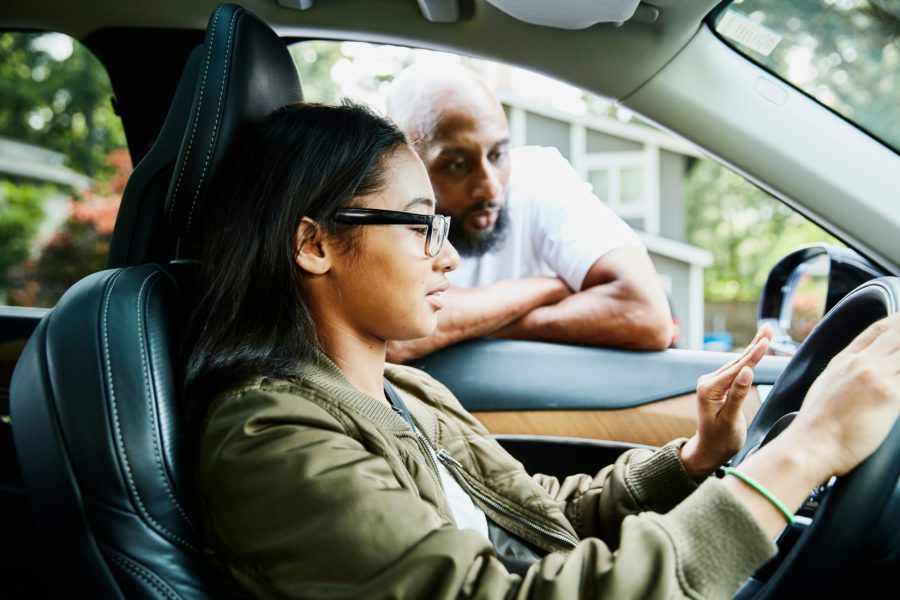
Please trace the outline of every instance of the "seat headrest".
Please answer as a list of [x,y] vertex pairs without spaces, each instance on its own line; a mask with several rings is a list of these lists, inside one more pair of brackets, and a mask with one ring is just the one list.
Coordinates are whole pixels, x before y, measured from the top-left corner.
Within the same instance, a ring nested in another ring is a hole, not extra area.
[[107,268],[115,268],[152,262],[165,263],[172,257],[175,244],[164,218],[163,207],[173,172],[175,161],[182,143],[193,99],[203,47],[199,44],[190,54],[182,73],[164,122],[152,146],[130,175],[121,201],[107,259]]
[[302,89],[296,67],[285,45],[271,28],[251,13],[236,5],[222,4],[214,12],[208,25],[193,103],[165,203],[165,215],[171,235],[183,239],[196,238],[206,209],[215,196],[214,189],[238,150],[242,133],[281,106],[303,100]]

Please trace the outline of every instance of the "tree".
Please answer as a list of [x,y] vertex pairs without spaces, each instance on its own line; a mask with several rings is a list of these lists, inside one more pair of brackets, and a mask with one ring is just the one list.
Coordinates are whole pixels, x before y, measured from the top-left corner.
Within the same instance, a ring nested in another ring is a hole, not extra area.
[[339,100],[339,88],[331,76],[331,70],[335,63],[344,58],[340,43],[331,41],[309,41],[289,46],[289,50],[300,75],[304,96],[307,101],[325,103],[333,103]]
[[95,178],[103,178],[110,172],[104,163],[111,151],[125,147],[124,132],[111,104],[112,90],[105,69],[84,46],[62,34],[30,34],[14,32],[0,33],[0,109],[0,135],[61,152],[67,158],[69,167]]
[[[120,188],[130,169],[122,126],[111,105],[112,90],[105,69],[87,49],[69,37],[60,34],[3,32],[0,39],[0,136],[61,153],[70,169],[92,176],[96,186],[87,196],[114,196],[106,205],[118,206],[118,194],[111,190]],[[36,251],[34,238],[44,218],[43,201],[55,191],[50,185],[17,181],[0,180],[0,291],[9,292],[9,301],[25,305],[53,305],[64,287],[85,274],[103,267],[108,242],[92,217],[86,216],[97,201],[86,198],[72,199],[70,217],[36,260],[30,260]],[[128,170],[123,172],[123,155]]]
[[777,261],[791,250],[801,245],[815,242],[840,243],[836,238],[738,175],[706,159],[698,160],[689,173],[686,183],[688,242],[709,251],[714,255],[714,264],[704,271],[704,296],[707,301],[758,300],[769,271]]
[[782,0],[744,0],[733,7],[783,36],[768,57],[739,45],[745,54],[783,76],[795,85],[896,148],[900,147],[900,119],[895,118],[897,107],[900,102],[900,11],[895,0],[825,0],[798,2],[786,2]]
[[10,300],[17,304],[27,306],[53,306],[65,290],[87,275],[105,268],[109,246],[124,187],[132,168],[127,150],[119,150],[108,155],[105,166],[112,173],[107,181],[95,182],[94,186],[79,197],[69,200],[69,216],[41,250],[37,258],[25,263],[22,286],[10,294]]
[[7,290],[13,283],[16,268],[30,256],[30,241],[37,232],[40,222],[45,215],[40,202],[49,192],[45,187],[34,185],[16,185],[7,181],[0,181],[0,290]]

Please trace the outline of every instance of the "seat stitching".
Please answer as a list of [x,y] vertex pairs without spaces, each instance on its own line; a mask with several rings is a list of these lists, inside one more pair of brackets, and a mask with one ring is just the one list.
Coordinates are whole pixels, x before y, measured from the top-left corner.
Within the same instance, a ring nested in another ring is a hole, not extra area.
[[[155,278],[150,285],[147,293],[148,299],[159,273],[155,272],[149,275],[142,284],[138,295],[137,306],[137,326],[140,339],[141,363],[145,383],[148,401],[148,409],[150,414],[155,414],[154,395],[152,389],[152,384],[150,373],[147,368],[149,352],[144,351],[147,344],[142,323],[143,295],[145,287],[150,278]],[[181,516],[192,528],[194,524],[183,509],[173,492],[169,479],[166,475],[163,464],[160,446],[157,439],[158,429],[154,427],[152,433],[152,438],[157,467],[167,493]]]
[[142,566],[110,549],[104,548],[104,553],[115,565],[145,581],[158,592],[173,600],[179,600],[180,596],[171,589],[171,587],[151,571]]
[[197,551],[196,547],[176,534],[171,532],[153,518],[145,508],[135,485],[122,438],[121,430],[115,393],[109,348],[109,300],[113,289],[117,280],[124,271],[119,271],[109,286],[104,300],[103,331],[103,337],[104,341],[103,352],[106,369],[105,376],[113,415],[117,447],[120,453],[125,472],[125,478],[133,495],[141,515],[160,531],[191,550]]
[[237,10],[232,17],[229,27],[229,33],[226,42],[225,68],[223,74],[218,102],[214,122],[214,128],[207,151],[199,181],[196,187],[188,218],[187,231],[191,231],[192,216],[204,182],[212,152],[216,143],[218,131],[220,123],[219,119],[221,112],[221,107],[230,70],[231,40],[234,32],[236,19],[241,11]]
[[177,202],[181,181],[183,176],[192,151],[194,138],[202,110],[203,99],[206,87],[206,81],[213,48],[213,43],[217,29],[216,26],[222,7],[221,5],[215,12],[211,28],[211,33],[205,62],[198,103],[185,157],[182,162],[172,199],[169,208],[169,220],[172,221],[175,205]]

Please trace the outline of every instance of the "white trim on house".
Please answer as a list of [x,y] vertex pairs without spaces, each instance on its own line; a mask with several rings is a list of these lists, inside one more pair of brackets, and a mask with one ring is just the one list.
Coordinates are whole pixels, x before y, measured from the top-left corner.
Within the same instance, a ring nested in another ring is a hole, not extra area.
[[660,234],[661,197],[662,193],[660,182],[660,154],[658,146],[648,143],[644,148],[644,180],[642,201],[645,209],[644,231],[653,234]]
[[712,265],[714,261],[713,255],[709,251],[674,240],[666,238],[648,232],[636,230],[636,232],[643,242],[649,251],[704,268]]
[[520,147],[526,145],[526,110],[515,104],[508,104],[509,108],[510,147]]
[[575,123],[570,123],[570,144],[569,153],[571,157],[571,163],[573,167],[583,179],[585,175],[584,160],[586,155],[585,153],[587,133],[587,129],[582,125]]
[[692,263],[689,267],[688,302],[688,308],[689,316],[688,320],[689,326],[682,334],[686,348],[703,350],[704,326],[704,296],[703,273],[702,267]]
[[531,113],[568,123],[577,124],[586,128],[641,143],[654,145],[661,149],[697,158],[704,156],[697,147],[683,139],[642,125],[621,122],[615,119],[590,115],[575,115],[511,95],[502,95],[499,100],[511,108],[519,108]]
[[47,149],[7,138],[0,138],[0,175],[7,175],[36,181],[52,183],[73,188],[78,191],[88,188],[92,182],[91,178],[72,170],[64,165],[64,155]]
[[585,170],[609,168],[618,168],[632,166],[645,166],[646,154],[642,151],[639,150],[635,151],[604,152],[600,153],[584,153],[583,162]]

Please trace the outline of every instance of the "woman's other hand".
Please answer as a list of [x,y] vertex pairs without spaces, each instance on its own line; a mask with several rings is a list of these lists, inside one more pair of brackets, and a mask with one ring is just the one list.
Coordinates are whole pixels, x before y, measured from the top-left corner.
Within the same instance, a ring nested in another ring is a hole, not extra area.
[[706,477],[740,450],[746,438],[747,425],[741,407],[752,386],[753,376],[752,370],[765,354],[772,336],[771,327],[764,325],[741,355],[712,373],[700,377],[697,386],[698,431],[682,448],[681,459],[689,475],[698,481]]
[[810,454],[823,461],[823,472],[832,475],[842,476],[875,451],[891,430],[900,412],[900,312],[871,325],[830,361],[827,367],[811,386],[796,420],[785,432],[792,442],[811,449]]

